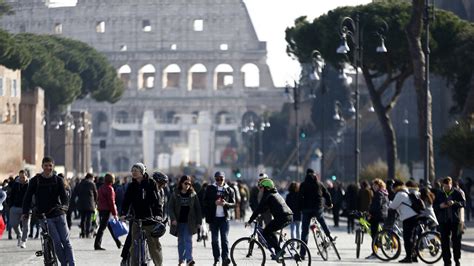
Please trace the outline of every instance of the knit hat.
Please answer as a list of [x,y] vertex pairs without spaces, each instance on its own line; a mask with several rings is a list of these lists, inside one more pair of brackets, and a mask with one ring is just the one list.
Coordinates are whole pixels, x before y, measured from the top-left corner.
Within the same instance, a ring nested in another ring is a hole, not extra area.
[[214,177],[225,177],[225,173],[221,171],[217,171],[216,173],[215,171]]
[[136,163],[132,166],[132,170],[134,168],[138,169],[141,173],[143,175],[146,171],[146,167],[143,163],[139,162],[137,163]]

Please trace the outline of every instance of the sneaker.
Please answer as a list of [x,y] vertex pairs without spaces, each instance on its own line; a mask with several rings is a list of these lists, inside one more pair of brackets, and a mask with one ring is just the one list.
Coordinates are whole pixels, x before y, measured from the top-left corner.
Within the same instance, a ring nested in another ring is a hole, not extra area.
[[222,265],[225,266],[231,265],[231,262],[229,258],[225,259],[224,258]]
[[372,254],[368,256],[364,259],[376,259],[378,258],[374,255],[376,254]]
[[192,259],[190,262],[189,261],[187,265],[190,266],[195,265],[195,263]]
[[22,241],[20,247],[24,249],[25,247],[26,249],[26,242],[24,241]]
[[106,249],[99,246],[100,247],[94,247],[95,250],[102,250],[100,251],[106,250]]
[[412,257],[412,262],[418,263],[418,260],[416,256]]
[[412,263],[412,262],[411,258],[407,257],[399,261],[399,263]]
[[215,260],[213,266],[218,266],[219,264],[219,260]]
[[17,247],[20,247],[21,245],[21,239],[17,239]]

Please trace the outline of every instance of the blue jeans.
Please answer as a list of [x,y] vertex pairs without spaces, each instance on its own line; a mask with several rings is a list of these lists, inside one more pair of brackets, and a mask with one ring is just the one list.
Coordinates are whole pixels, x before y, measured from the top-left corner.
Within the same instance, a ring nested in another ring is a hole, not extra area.
[[[229,225],[229,221],[224,217],[215,217],[213,222],[209,224],[210,226],[212,241],[212,247],[213,251],[214,261],[219,261],[220,255],[222,255],[223,262],[224,261],[228,260],[229,249],[228,244]],[[219,243],[219,232],[221,237],[222,249],[222,254],[220,254]]]
[[192,235],[189,230],[188,225],[187,223],[178,223],[178,249],[179,261],[180,263],[185,261],[189,263],[189,262],[193,260],[192,253],[193,246],[192,239]]
[[74,258],[73,249],[69,239],[69,231],[67,225],[66,219],[66,215],[64,214],[62,215],[47,219],[47,224],[50,235],[53,240],[56,254],[61,265],[66,265],[73,266],[75,265]]
[[300,233],[301,221],[294,221],[290,224],[291,238],[301,239],[300,238]]

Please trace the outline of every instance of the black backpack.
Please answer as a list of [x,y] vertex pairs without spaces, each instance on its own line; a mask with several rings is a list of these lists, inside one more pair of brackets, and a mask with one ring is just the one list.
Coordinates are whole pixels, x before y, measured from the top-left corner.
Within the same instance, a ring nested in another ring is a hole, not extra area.
[[410,207],[418,214],[425,210],[425,205],[423,201],[418,195],[413,192],[408,193],[404,191],[401,192],[407,193],[411,202],[411,205],[409,205],[405,203],[402,203]]

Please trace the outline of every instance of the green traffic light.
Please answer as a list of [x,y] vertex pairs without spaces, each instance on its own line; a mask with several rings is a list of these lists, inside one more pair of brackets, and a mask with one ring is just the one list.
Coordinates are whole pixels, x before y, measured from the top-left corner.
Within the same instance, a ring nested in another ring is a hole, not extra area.
[[241,173],[239,172],[237,173],[236,174],[236,178],[240,178],[241,177]]
[[336,181],[337,177],[334,175],[332,175],[331,179],[334,181]]

